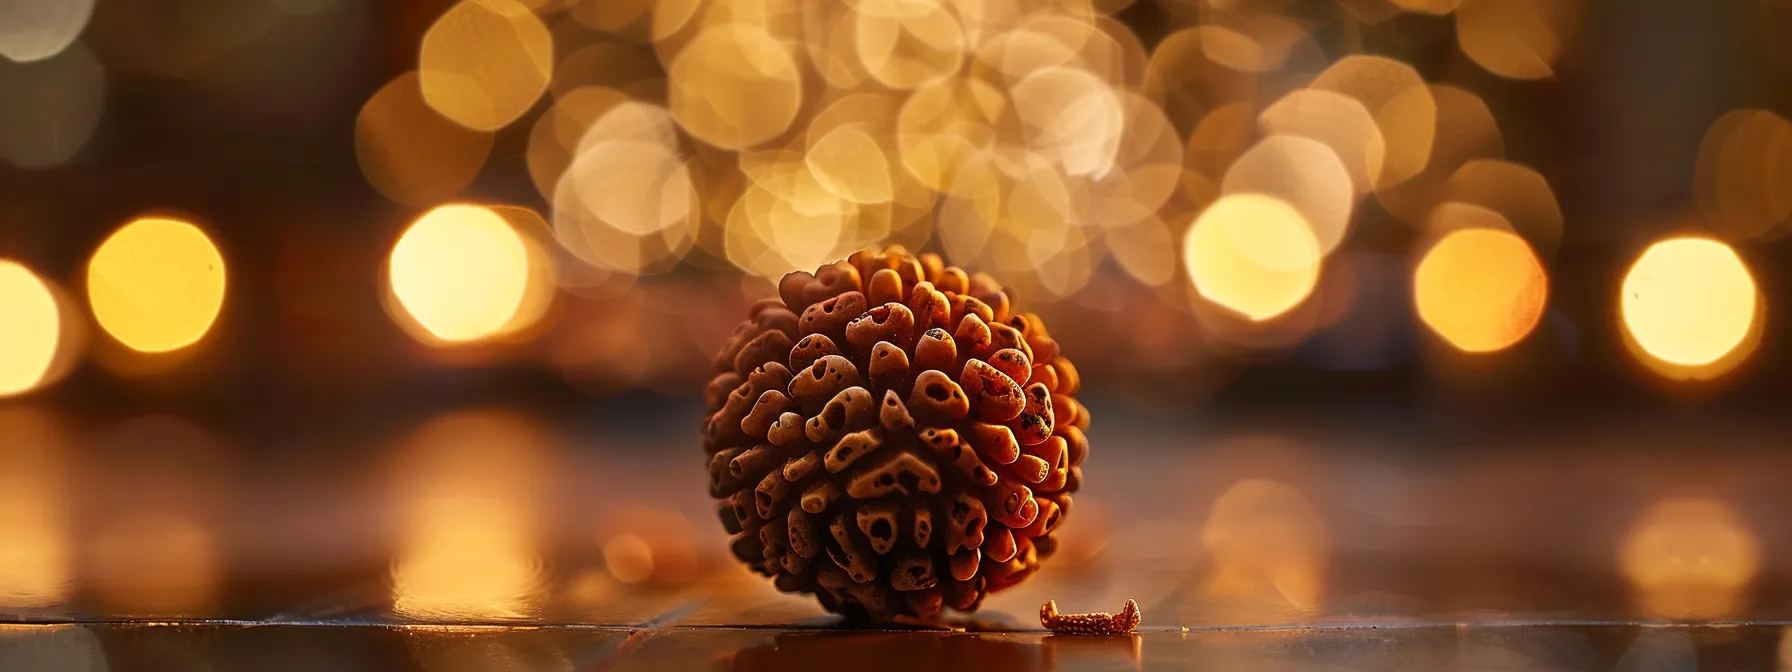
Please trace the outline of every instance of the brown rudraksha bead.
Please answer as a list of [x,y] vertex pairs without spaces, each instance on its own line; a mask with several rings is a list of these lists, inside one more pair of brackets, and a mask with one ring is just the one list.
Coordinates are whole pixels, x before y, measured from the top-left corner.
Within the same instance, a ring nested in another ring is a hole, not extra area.
[[1081,379],[1035,315],[1015,312],[1004,289],[988,276],[944,265],[938,256],[892,248],[880,254],[867,251],[811,272],[792,272],[779,283],[780,298],[761,301],[722,346],[706,396],[704,448],[709,457],[710,487],[736,556],[784,591],[813,593],[828,611],[871,621],[931,620],[945,608],[976,610],[986,595],[1026,580],[1057,547],[1053,532],[1068,513],[1086,455],[1088,413],[1075,399]]

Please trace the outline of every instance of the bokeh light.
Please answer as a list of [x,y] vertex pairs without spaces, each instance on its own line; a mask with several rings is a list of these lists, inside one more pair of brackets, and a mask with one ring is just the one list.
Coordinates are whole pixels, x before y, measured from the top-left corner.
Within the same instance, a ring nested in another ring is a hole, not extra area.
[[431,421],[406,441],[393,465],[397,499],[394,503],[402,534],[391,570],[394,612],[402,617],[428,621],[482,620],[523,618],[535,613],[543,579],[541,549],[543,489],[551,472],[545,440],[539,428],[524,418],[498,411],[463,411]]
[[[1435,131],[1428,155],[1421,163],[1422,170],[1397,184],[1377,184],[1375,198],[1390,214],[1415,227],[1424,226],[1433,211],[1447,196],[1447,184],[1464,164],[1475,159],[1490,159],[1502,157],[1505,150],[1504,137],[1495,118],[1484,100],[1468,90],[1448,85],[1432,85],[1427,93],[1436,110]],[[1390,137],[1389,144],[1392,153],[1394,140]]]
[[631,274],[663,271],[676,263],[693,244],[701,212],[692,164],[680,151],[676,122],[665,108],[644,102],[624,101],[616,103],[585,129],[574,150],[573,159],[555,185],[553,195],[553,229],[561,245],[579,259],[598,268]]
[[1758,238],[1792,221],[1792,122],[1767,110],[1737,110],[1723,115],[1709,127],[1700,145],[1694,175],[1694,192],[1704,221],[1730,241],[1737,242]]
[[544,92],[552,75],[554,46],[551,34],[534,12],[514,0],[462,0],[442,14],[423,36],[418,64],[423,99],[443,116],[471,129],[490,131],[505,127],[528,110]]
[[1642,512],[1618,548],[1618,566],[1630,585],[1638,607],[1644,616],[1683,619],[1709,619],[1733,616],[1742,605],[1745,588],[1755,579],[1762,561],[1761,544],[1733,507],[1723,502],[1701,498],[1678,498],[1657,502]]
[[162,353],[183,349],[199,341],[211,329],[222,309],[227,283],[225,262],[219,250],[202,230],[186,221],[149,217],[132,221],[113,233],[94,253],[87,267],[86,292],[95,318],[105,332],[130,349],[147,353]]
[[388,262],[387,282],[404,311],[432,337],[446,343],[462,343],[492,337],[510,324],[522,304],[530,281],[529,252],[516,230],[499,214],[483,206],[455,204],[438,207],[421,216],[397,241]]
[[943,0],[868,0],[857,3],[854,9],[857,19],[853,27],[857,58],[866,71],[879,82],[893,89],[908,89],[952,74],[961,66],[966,45],[961,25],[952,11],[954,4]]
[[6,0],[0,3],[0,56],[20,63],[44,60],[59,54],[77,39],[91,18],[95,0]]
[[70,514],[72,469],[69,438],[54,417],[39,409],[19,408],[0,408],[0,464],[0,608],[43,608],[56,606],[68,600],[72,589],[74,547]]
[[1513,79],[1541,79],[1553,76],[1555,63],[1577,24],[1581,0],[1462,0],[1455,14],[1457,40],[1463,53],[1494,74]]
[[680,512],[630,505],[605,516],[599,526],[596,537],[608,573],[617,583],[674,586],[691,583],[699,578],[700,562],[698,547],[700,536],[695,525]]
[[1308,499],[1287,483],[1265,479],[1244,479],[1232,485],[1217,498],[1200,532],[1200,540],[1212,558],[1213,570],[1202,589],[1207,595],[1242,600],[1262,601],[1275,606],[1265,610],[1270,613],[1318,609],[1325,594],[1325,578],[1331,542],[1323,520]]
[[684,46],[669,66],[669,107],[681,126],[695,137],[719,148],[740,149],[755,146],[784,133],[791,125],[804,99],[801,73],[791,55],[789,47],[758,26],[744,23],[710,27]]
[[1289,93],[1268,107],[1259,115],[1258,123],[1265,135],[1283,134],[1303,136],[1325,144],[1335,153],[1349,173],[1357,194],[1368,193],[1379,182],[1387,156],[1387,147],[1375,119],[1360,101],[1336,92],[1316,89],[1301,89]]
[[1392,187],[1413,178],[1426,169],[1439,128],[1440,108],[1431,91],[1413,67],[1399,61],[1380,56],[1350,55],[1335,62],[1311,82],[1308,88],[1338,93],[1356,99],[1367,109],[1379,129],[1384,153],[1380,161],[1375,160],[1376,147],[1372,140],[1368,141],[1365,159],[1370,167],[1380,164],[1380,173],[1371,174],[1377,189]]
[[[104,65],[85,47],[77,42],[47,59],[26,63],[0,60],[0,91],[5,91],[10,102],[0,106],[0,160],[22,168],[45,168],[68,163],[84,148],[98,126],[104,110],[106,97],[106,78]],[[0,10],[0,35],[12,28],[4,23],[4,12]]]
[[1200,297],[1258,323],[1285,313],[1305,300],[1312,292],[1317,281],[1322,255],[1320,243],[1299,211],[1283,201],[1268,196],[1247,193],[1224,196],[1197,217],[1183,240],[1183,262]]
[[0,398],[26,393],[39,387],[51,370],[62,336],[60,310],[49,286],[24,266],[16,262],[0,259],[0,322],[7,325],[0,333]]
[[454,123],[430,107],[423,99],[420,78],[416,72],[408,72],[394,79],[369,98],[357,117],[355,128],[355,146],[358,163],[368,182],[394,203],[418,207],[433,205],[456,195],[470,183],[485,164],[493,143],[492,135]]
[[1444,186],[1444,198],[1449,202],[1478,206],[1498,214],[1505,219],[1510,228],[1543,254],[1553,253],[1559,245],[1563,232],[1563,216],[1552,189],[1542,175],[1530,167],[1498,159],[1473,159],[1462,164]]
[[1623,328],[1648,358],[1692,370],[1721,361],[1743,344],[1758,318],[1757,284],[1735,251],[1718,241],[1695,237],[1682,237],[1661,241],[1648,248],[1634,263],[1623,280],[1620,303]]
[[1547,304],[1548,280],[1537,257],[1526,242],[1509,231],[1486,228],[1466,228],[1448,232],[1425,252],[1414,271],[1413,298],[1419,316],[1426,326],[1456,348],[1469,353],[1484,353],[1502,350],[1524,339],[1536,326]]
[[1221,188],[1223,194],[1257,193],[1275,197],[1294,207],[1312,229],[1323,253],[1329,253],[1342,242],[1348,230],[1355,201],[1350,173],[1338,156],[1326,145],[1318,141],[1295,135],[1272,135],[1259,142],[1239,157],[1226,172]]

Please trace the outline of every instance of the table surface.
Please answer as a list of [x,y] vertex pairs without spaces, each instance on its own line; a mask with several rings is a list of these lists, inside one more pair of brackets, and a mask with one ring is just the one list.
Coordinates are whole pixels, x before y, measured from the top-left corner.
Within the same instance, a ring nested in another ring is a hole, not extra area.
[[[1792,664],[1779,624],[1792,614],[1792,531],[1772,524],[1792,502],[1792,454],[1778,449],[1785,430],[1753,421],[1659,418],[1534,431],[1522,427],[1464,430],[1354,415],[1218,418],[1132,410],[1099,403],[1087,482],[1065,524],[1062,549],[1033,580],[997,595],[951,630],[863,630],[837,621],[804,597],[781,594],[728,559],[694,439],[698,410],[682,404],[648,413],[610,409],[548,419],[510,408],[471,408],[355,431],[252,438],[167,417],[81,422],[33,409],[0,411],[0,526],[0,670],[109,670],[863,669],[1763,669]],[[1067,611],[1117,610],[1127,598],[1144,607],[1140,633],[1120,638],[1056,637],[1038,628],[1037,609],[1048,598]]]

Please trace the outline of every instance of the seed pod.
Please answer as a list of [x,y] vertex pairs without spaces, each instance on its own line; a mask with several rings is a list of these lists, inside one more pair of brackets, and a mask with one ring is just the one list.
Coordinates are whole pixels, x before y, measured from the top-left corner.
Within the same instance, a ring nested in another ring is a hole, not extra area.
[[884,622],[935,619],[943,609],[975,610],[989,593],[1027,579],[1060,544],[1053,533],[1070,512],[1070,493],[1080,487],[1089,413],[1074,399],[1082,381],[1035,315],[1016,312],[1008,295],[991,277],[947,266],[937,255],[914,256],[896,248],[862,252],[809,273],[790,273],[778,283],[778,298],[758,301],[716,354],[714,378],[705,389],[704,438],[710,491],[733,555],[785,591],[814,593],[825,608],[859,619]]

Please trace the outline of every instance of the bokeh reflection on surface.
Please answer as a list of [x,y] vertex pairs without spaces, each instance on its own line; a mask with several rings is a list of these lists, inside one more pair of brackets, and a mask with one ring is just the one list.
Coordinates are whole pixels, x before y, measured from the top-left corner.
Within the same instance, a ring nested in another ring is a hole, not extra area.
[[544,575],[542,552],[544,494],[551,486],[552,468],[541,431],[520,417],[493,412],[473,411],[436,420],[421,428],[394,459],[399,537],[391,571],[392,609],[397,617],[422,621],[527,619],[538,614]]
[[[1792,301],[1792,10],[1784,0],[1051,0],[0,0],[0,669],[234,669],[283,656],[293,669],[809,669],[853,661],[871,669],[1755,669],[1792,663],[1779,622],[1792,615],[1792,538],[1778,522],[1792,503],[1786,314]],[[932,253],[1005,282],[1075,358],[1094,415],[1090,469],[1054,556],[1033,580],[993,596],[964,632],[847,630],[810,600],[779,593],[731,559],[699,471],[697,399],[728,330],[786,274],[884,244]],[[1033,617],[1047,598],[1075,611],[1144,606],[1138,637],[1089,640],[1047,636]]]

